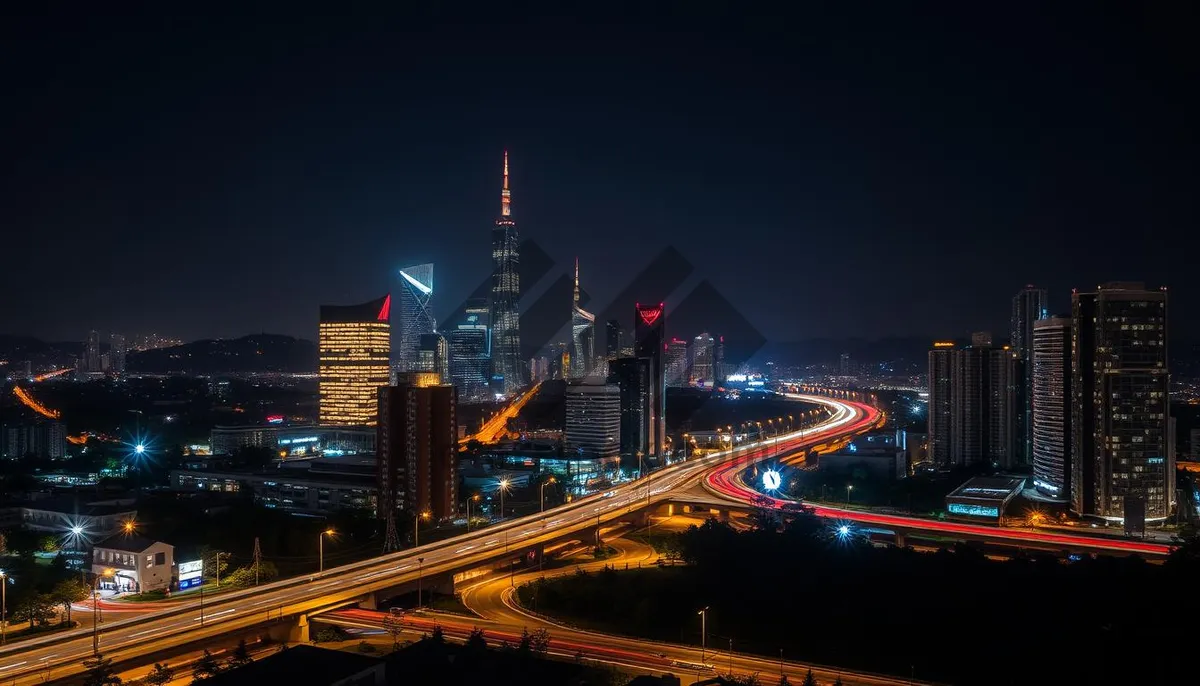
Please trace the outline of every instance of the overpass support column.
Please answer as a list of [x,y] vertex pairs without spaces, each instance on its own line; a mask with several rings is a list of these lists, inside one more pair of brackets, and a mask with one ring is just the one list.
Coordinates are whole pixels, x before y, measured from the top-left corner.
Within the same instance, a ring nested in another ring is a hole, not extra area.
[[894,534],[894,543],[896,547],[902,548],[906,547],[906,534],[902,531],[895,531]]
[[291,628],[289,632],[289,641],[292,643],[308,643],[310,640],[310,625],[307,614],[302,614],[297,617],[296,622]]

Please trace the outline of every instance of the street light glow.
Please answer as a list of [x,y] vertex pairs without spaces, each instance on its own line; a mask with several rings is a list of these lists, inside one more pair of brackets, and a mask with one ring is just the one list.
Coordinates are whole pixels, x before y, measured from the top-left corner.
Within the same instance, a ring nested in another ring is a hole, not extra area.
[[765,489],[773,491],[779,489],[782,481],[781,476],[778,471],[772,469],[764,472],[763,477],[763,484]]
[[141,455],[145,453],[146,448],[144,444],[138,443],[135,447],[134,451],[137,455]]

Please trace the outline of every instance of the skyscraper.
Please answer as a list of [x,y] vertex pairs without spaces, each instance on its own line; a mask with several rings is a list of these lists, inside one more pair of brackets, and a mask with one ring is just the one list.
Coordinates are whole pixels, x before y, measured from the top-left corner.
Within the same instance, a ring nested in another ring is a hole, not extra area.
[[619,320],[612,319],[608,321],[606,325],[605,356],[610,361],[622,356],[621,350],[622,344],[622,328]]
[[939,466],[950,464],[952,451],[951,430],[953,413],[952,396],[953,381],[952,374],[955,343],[948,341],[937,341],[928,354],[928,378],[929,392],[928,417],[928,454],[930,461]]
[[1023,361],[1021,368],[1022,376],[1014,384],[1017,394],[1014,400],[1014,460],[1019,463],[1028,463],[1032,458],[1033,428],[1032,424],[1033,350],[1034,322],[1048,317],[1047,290],[1028,285],[1015,295],[1012,301],[1011,330],[1011,346],[1018,359]]
[[565,396],[565,420],[564,443],[567,449],[584,457],[595,458],[616,457],[620,453],[621,415],[621,394],[618,386],[594,379],[576,380],[567,384]]
[[1169,382],[1167,340],[1167,290],[1147,290],[1142,283],[1113,282],[1099,287],[1095,293],[1072,293],[1072,448],[1071,503],[1076,513],[1124,522],[1127,507],[1134,518],[1160,521],[1169,515],[1174,493],[1174,455],[1170,454]]
[[128,347],[125,336],[118,334],[112,334],[110,340],[110,349],[111,371],[120,374],[125,372]]
[[581,378],[591,373],[594,362],[595,316],[582,308],[580,304],[579,263],[577,257],[575,263],[574,286],[571,316],[572,353],[570,374],[571,378]]
[[492,354],[492,376],[497,379],[497,386],[507,395],[515,392],[523,385],[522,362],[519,323],[519,300],[520,296],[518,238],[516,224],[511,215],[507,150],[504,159],[501,215],[495,220],[492,235],[493,268],[491,298]]
[[402,372],[414,371],[422,335],[435,333],[436,323],[430,305],[434,291],[433,272],[434,264],[423,264],[404,268],[398,271],[398,286],[396,290],[399,320],[398,325],[395,329],[394,354],[397,369]]
[[663,359],[665,339],[665,307],[662,302],[657,305],[647,305],[635,304],[635,320],[634,324],[635,340],[635,357],[648,358],[651,383],[650,391],[649,440],[649,456],[661,459],[665,456],[665,382]]
[[491,358],[490,353],[490,339],[488,323],[489,309],[486,299],[471,299],[465,304],[463,321],[446,333],[449,357],[451,383],[456,387],[459,400],[466,402],[478,402],[488,399],[488,390]]
[[455,388],[448,385],[422,386],[404,382],[380,389],[378,403],[379,424],[377,430],[377,477],[379,492],[378,516],[384,519],[389,511],[405,510],[415,515],[428,512],[437,520],[453,518],[457,510],[457,433]]
[[691,351],[690,381],[697,385],[714,382],[714,356],[715,340],[709,333],[702,333],[693,340]]
[[1032,410],[1034,487],[1042,494],[1052,498],[1066,500],[1070,492],[1071,458],[1071,319],[1067,317],[1042,318],[1034,323],[1032,347]]
[[448,343],[445,337],[437,333],[421,334],[414,371],[425,372],[434,374],[440,384],[450,384]]
[[101,356],[99,335],[96,330],[89,331],[87,342],[85,346],[85,371],[94,373],[103,371]]
[[683,387],[688,384],[689,376],[689,366],[688,362],[689,350],[687,341],[673,337],[666,346],[665,375],[665,383],[667,387]]
[[649,451],[651,382],[650,369],[650,360],[646,358],[623,357],[610,362],[608,382],[617,385],[620,395],[620,453],[625,456],[634,457],[641,453],[644,457]]
[[374,425],[378,417],[377,389],[388,384],[390,377],[390,313],[391,295],[362,304],[347,306],[321,306],[318,343],[319,351],[319,418],[322,425]]

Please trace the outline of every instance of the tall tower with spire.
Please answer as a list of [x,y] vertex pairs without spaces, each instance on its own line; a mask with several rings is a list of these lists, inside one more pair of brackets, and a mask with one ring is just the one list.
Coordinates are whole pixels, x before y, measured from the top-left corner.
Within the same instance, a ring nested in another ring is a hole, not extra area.
[[595,330],[595,315],[581,308],[580,301],[579,268],[578,256],[575,263],[573,301],[571,315],[572,354],[570,366],[570,378],[585,378],[592,370],[595,360],[594,350]]
[[505,150],[504,159],[500,217],[495,219],[492,231],[492,247],[493,267],[490,312],[492,327],[492,373],[493,387],[507,396],[515,393],[525,384],[520,349],[519,311],[520,284],[519,279],[519,252],[517,228],[511,214],[511,192],[509,182],[508,156]]

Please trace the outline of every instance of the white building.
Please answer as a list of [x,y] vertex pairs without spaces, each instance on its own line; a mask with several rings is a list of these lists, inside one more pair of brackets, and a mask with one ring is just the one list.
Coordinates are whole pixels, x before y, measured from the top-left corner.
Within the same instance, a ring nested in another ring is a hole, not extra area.
[[[174,562],[173,555],[173,546],[144,537],[121,533],[102,541],[93,546],[92,571],[100,580],[100,588],[119,592],[143,592],[155,590],[168,590],[171,586]],[[105,573],[112,569],[112,577]]]
[[590,457],[614,457],[620,453],[621,397],[619,388],[616,384],[593,383],[571,383],[566,388],[565,401],[566,411],[564,441],[568,450]]

